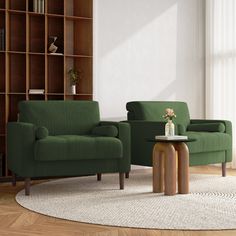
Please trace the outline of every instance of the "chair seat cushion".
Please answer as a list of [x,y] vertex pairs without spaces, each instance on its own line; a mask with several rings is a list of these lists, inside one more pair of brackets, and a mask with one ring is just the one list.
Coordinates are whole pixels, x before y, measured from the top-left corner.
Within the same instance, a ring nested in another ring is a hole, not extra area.
[[120,140],[116,138],[110,137],[87,136],[73,135],[60,135],[56,136],[49,136],[44,139],[41,139],[35,142],[35,160],[42,161],[75,160],[100,159],[122,158],[122,144]]
[[209,132],[198,132],[191,131],[184,133],[189,137],[187,138],[196,139],[196,141],[187,143],[190,153],[196,153],[207,152],[218,151],[227,150],[231,148],[231,142],[232,144],[231,136],[225,133]]

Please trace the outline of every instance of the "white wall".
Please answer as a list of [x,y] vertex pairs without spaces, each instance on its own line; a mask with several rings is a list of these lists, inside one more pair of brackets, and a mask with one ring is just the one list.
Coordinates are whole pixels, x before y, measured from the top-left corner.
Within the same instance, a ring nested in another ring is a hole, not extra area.
[[99,101],[102,119],[125,119],[126,115],[125,103],[134,100],[176,100],[187,101],[192,118],[200,118],[204,117],[204,39],[204,0],[94,0],[94,96],[95,100]]

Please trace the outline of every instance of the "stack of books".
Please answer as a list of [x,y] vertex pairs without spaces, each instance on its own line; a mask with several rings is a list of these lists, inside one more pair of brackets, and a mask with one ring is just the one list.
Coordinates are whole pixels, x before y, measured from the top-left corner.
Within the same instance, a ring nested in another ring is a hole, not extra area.
[[0,28],[0,50],[3,51],[5,50],[5,29],[4,28]]
[[41,13],[41,14],[45,13],[45,0],[33,0],[33,12],[37,13]]
[[45,90],[43,89],[29,89],[29,94],[44,94]]

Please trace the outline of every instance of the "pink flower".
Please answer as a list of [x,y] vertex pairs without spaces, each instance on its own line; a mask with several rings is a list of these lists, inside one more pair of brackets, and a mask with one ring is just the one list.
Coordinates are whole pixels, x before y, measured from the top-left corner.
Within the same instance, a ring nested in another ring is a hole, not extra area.
[[163,116],[165,119],[170,119],[171,120],[176,117],[176,116],[173,109],[169,108],[166,108],[165,112],[167,113]]

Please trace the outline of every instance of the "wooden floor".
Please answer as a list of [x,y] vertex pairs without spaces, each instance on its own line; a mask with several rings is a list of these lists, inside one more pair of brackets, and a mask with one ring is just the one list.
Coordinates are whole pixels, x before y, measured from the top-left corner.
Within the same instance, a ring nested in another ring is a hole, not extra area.
[[[236,236],[236,230],[218,231],[183,231],[161,230],[150,230],[114,227],[110,227],[67,221],[41,215],[30,211],[23,208],[16,203],[14,198],[16,193],[23,188],[23,182],[18,182],[16,187],[12,187],[10,183],[0,183],[0,236],[38,236],[42,235],[49,236],[60,236],[69,235],[76,236],[80,235],[87,236],[129,236],[127,235],[136,236],[204,236]],[[192,173],[220,174],[220,168],[216,167],[195,167],[190,169]],[[229,170],[226,172],[230,175],[236,175],[236,170]],[[134,170],[142,172],[145,171],[150,171],[150,169],[143,170]],[[130,176],[132,179],[132,172]]]

